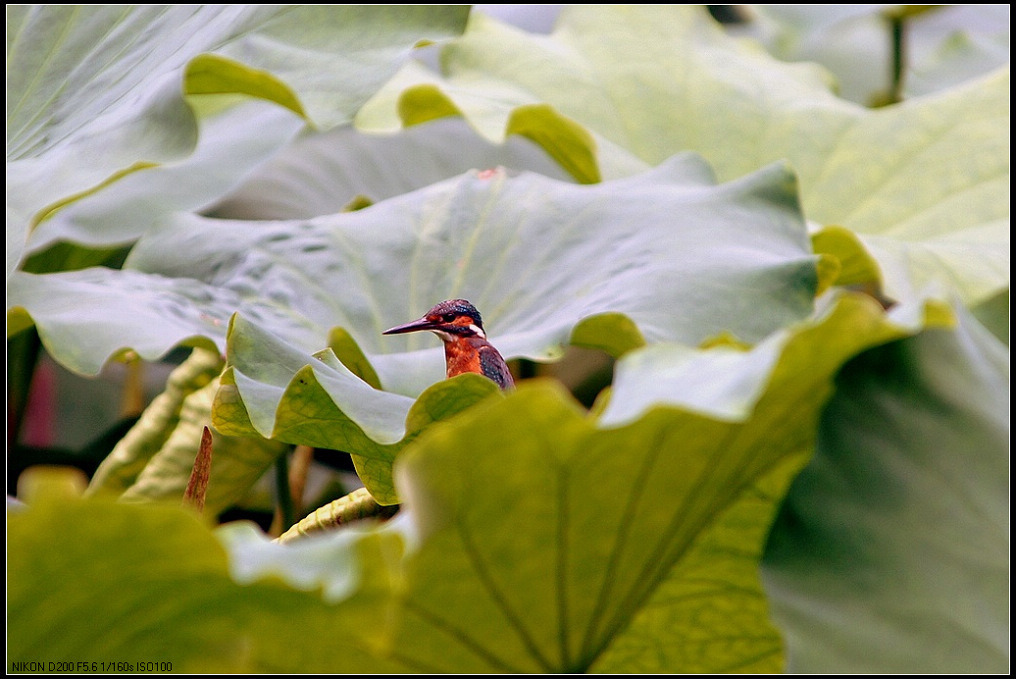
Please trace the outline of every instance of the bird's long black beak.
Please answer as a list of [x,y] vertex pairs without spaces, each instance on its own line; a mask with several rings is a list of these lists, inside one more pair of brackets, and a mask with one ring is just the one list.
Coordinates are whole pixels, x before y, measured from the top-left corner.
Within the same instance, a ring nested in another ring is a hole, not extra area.
[[386,330],[381,333],[387,335],[394,334],[399,334],[434,329],[435,325],[425,317]]

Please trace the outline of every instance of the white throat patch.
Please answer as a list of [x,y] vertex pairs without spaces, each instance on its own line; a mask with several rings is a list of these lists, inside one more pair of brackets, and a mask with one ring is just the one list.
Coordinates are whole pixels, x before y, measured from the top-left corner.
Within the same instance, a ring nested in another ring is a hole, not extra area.
[[[437,335],[445,342],[451,342],[456,340],[457,336],[453,334],[437,329],[431,329],[430,331]],[[476,336],[486,340],[485,332],[478,326],[472,323],[468,326],[470,330]]]

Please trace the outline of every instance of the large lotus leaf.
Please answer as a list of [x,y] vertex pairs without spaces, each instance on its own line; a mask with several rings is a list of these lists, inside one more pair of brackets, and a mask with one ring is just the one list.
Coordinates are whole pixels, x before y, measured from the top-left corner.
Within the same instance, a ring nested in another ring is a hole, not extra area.
[[[49,354],[66,368],[84,375],[96,375],[107,360],[119,356],[128,348],[146,360],[158,359],[177,343],[189,343],[220,351],[229,317],[243,302],[238,294],[188,278],[170,278],[128,270],[121,271],[97,267],[78,271],[39,275],[16,272],[8,282],[8,331],[10,335],[35,323],[41,339]],[[294,322],[281,310],[275,313],[278,323]]]
[[[761,477],[741,465],[743,450],[721,447],[731,428],[709,419],[659,410],[631,427],[599,431],[554,383],[523,384],[517,393],[433,429],[408,450],[399,478],[401,495],[419,528],[421,547],[408,558],[405,595],[393,645],[414,672],[452,672],[717,671],[724,667],[776,671],[782,666],[779,636],[768,622],[756,566],[775,500],[769,497],[747,517],[737,511],[740,503],[759,499],[752,483]],[[629,638],[625,632],[658,589],[667,585],[671,591],[664,612],[654,606],[669,624],[641,629]],[[793,467],[781,470],[780,496],[792,477]],[[614,643],[621,643],[620,657],[611,657]]]
[[460,31],[469,9],[463,6],[177,6],[16,6],[8,9],[7,199],[9,227],[23,234],[55,209],[130,172],[188,155],[196,143],[197,121],[183,95],[235,93],[271,100],[326,128],[347,121],[420,41],[445,37]]
[[816,284],[815,263],[798,209],[792,174],[776,165],[735,182],[716,186],[700,159],[685,155],[637,177],[585,188],[530,174],[514,177],[471,173],[364,209],[300,222],[241,222],[182,216],[146,236],[135,246],[123,272],[95,269],[41,276],[18,273],[10,282],[8,319],[12,326],[33,318],[49,352],[69,368],[93,373],[122,347],[134,347],[144,358],[154,358],[185,339],[206,338],[222,346],[229,317],[236,310],[308,355],[325,347],[330,327],[343,325],[370,358],[386,390],[415,395],[444,374],[438,341],[429,336],[381,337],[381,330],[417,317],[439,300],[463,295],[480,308],[489,335],[506,356],[556,357],[581,319],[610,311],[628,314],[649,341],[676,340],[694,344],[726,330],[749,342],[809,313]]
[[[118,673],[139,670],[138,662],[154,663],[141,668],[159,671],[218,673],[299,672],[330,673],[341,667],[357,673],[395,670],[399,667],[368,652],[373,637],[378,637],[391,591],[387,553],[397,549],[394,536],[371,536],[334,545],[329,554],[334,576],[327,582],[305,580],[294,587],[275,580],[250,583],[241,564],[232,566],[222,545],[202,523],[181,508],[50,497],[31,502],[27,510],[8,513],[8,647],[10,660],[73,660],[75,671]],[[315,559],[315,546],[291,547],[289,557],[301,563]]]
[[593,671],[601,673],[659,673],[675,667],[682,671],[736,673],[779,672],[785,668],[785,650],[778,628],[770,628],[769,602],[758,584],[758,565],[762,548],[757,535],[766,531],[786,490],[788,478],[792,478],[800,468],[804,455],[790,455],[747,490],[703,532],[640,608],[628,628],[614,639],[602,658],[594,664]]
[[234,219],[299,219],[340,212],[360,196],[375,202],[412,191],[473,169],[504,167],[509,172],[527,170],[565,181],[570,177],[538,146],[526,139],[514,136],[501,145],[494,145],[481,137],[460,118],[446,118],[408,128],[391,135],[363,134],[350,125],[326,131],[307,131],[252,174],[250,178],[209,210],[210,216]]
[[[555,357],[574,332],[581,343],[615,347],[614,329],[629,331],[632,320],[647,340],[675,339],[693,343],[726,331],[751,341],[810,312],[816,282],[814,261],[796,205],[792,177],[778,165],[737,182],[716,186],[699,159],[685,156],[638,177],[586,188],[527,174],[514,178],[470,175],[380,203],[368,209],[301,222],[256,223],[184,217],[140,240],[122,272],[101,268],[42,276],[19,273],[12,279],[9,303],[16,305],[12,323],[30,314],[49,353],[75,370],[93,372],[123,348],[132,347],[145,358],[155,358],[179,342],[221,344],[232,311],[280,338],[292,360],[281,361],[281,349],[266,360],[251,360],[242,353],[258,341],[234,342],[231,379],[243,408],[215,418],[223,433],[258,435],[304,444],[310,432],[299,416],[311,403],[318,413],[329,413],[328,442],[314,442],[383,461],[383,469],[360,471],[390,486],[391,450],[375,451],[405,439],[408,404],[378,406],[392,398],[339,370],[329,372],[310,356],[326,345],[330,327],[341,324],[364,349],[386,390],[415,396],[443,376],[441,351],[433,337],[384,338],[381,330],[418,315],[441,298],[468,295],[485,313],[486,327],[506,356]],[[363,445],[339,445],[334,431],[346,429]],[[313,360],[317,379],[303,383],[296,376]],[[430,343],[431,350],[405,352]]]
[[131,174],[100,191],[86,196],[66,206],[38,225],[30,236],[30,250],[37,251],[57,241],[67,241],[93,247],[132,243],[164,215],[177,211],[196,211],[215,201],[243,181],[247,175],[273,155],[304,126],[304,121],[287,110],[263,101],[246,101],[202,118],[199,138],[192,154],[180,161],[171,161],[145,171]]
[[1005,673],[1009,666],[1009,433],[1009,365],[1007,349],[960,309],[957,329],[932,331],[868,352],[848,364],[837,378],[835,394],[821,420],[816,457],[794,483],[772,535],[765,559],[765,583],[774,605],[774,615],[786,637],[791,669],[798,672]]
[[388,128],[395,111],[404,122],[460,112],[484,135],[496,141],[507,135],[513,114],[547,103],[564,117],[653,164],[679,151],[694,150],[706,157],[722,180],[739,176],[779,159],[788,159],[799,174],[804,208],[810,221],[844,226],[862,235],[884,269],[888,295],[897,298],[915,295],[929,279],[946,278],[969,304],[1008,287],[1009,79],[1007,67],[941,94],[878,110],[866,109],[834,96],[822,71],[814,65],[781,63],[750,45],[727,36],[701,8],[686,6],[582,6],[567,7],[553,36],[535,36],[500,25],[481,14],[473,14],[466,34],[443,52],[444,77],[430,76],[415,86],[402,77],[357,115],[358,126]]

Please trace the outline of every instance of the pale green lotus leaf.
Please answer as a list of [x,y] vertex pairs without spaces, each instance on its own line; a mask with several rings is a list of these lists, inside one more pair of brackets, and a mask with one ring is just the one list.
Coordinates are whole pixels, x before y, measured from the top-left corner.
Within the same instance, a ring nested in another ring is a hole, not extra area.
[[241,183],[247,175],[270,158],[305,125],[304,121],[279,107],[262,101],[247,101],[202,118],[199,138],[192,154],[178,161],[170,161],[142,172],[132,173],[101,191],[88,195],[58,211],[37,226],[31,234],[30,246],[33,251],[39,251],[59,241],[66,241],[90,247],[130,244],[168,213],[179,211],[198,211]]
[[121,271],[100,267],[85,270],[38,275],[16,272],[8,283],[8,333],[34,322],[47,352],[64,367],[83,375],[96,375],[108,360],[120,358],[128,349],[146,360],[159,359],[177,344],[191,344],[220,352],[230,315],[242,304],[238,295],[190,278],[175,279],[127,270]]
[[870,307],[877,304],[867,296],[856,293],[835,293],[823,299],[815,317],[776,332],[748,350],[726,345],[702,349],[667,343],[647,347],[624,356],[617,367],[609,401],[600,416],[603,424],[616,425],[631,422],[661,404],[684,408],[726,421],[741,421],[755,410],[765,390],[774,388],[778,380],[787,380],[782,389],[811,391],[819,400],[823,393],[807,376],[808,368],[802,363],[790,374],[772,373],[788,351],[788,343],[801,343],[818,334],[828,334],[836,339],[821,351],[815,351],[807,358],[818,375],[825,374],[825,363],[840,361],[843,355],[854,355],[870,345],[901,338],[920,331],[925,325],[946,326],[953,322],[951,310],[937,301],[899,306],[884,320],[873,313]]
[[[958,87],[881,110],[869,110],[836,97],[830,90],[826,73],[814,65],[781,63],[752,45],[727,36],[702,8],[687,6],[582,6],[566,7],[552,36],[531,35],[499,24],[480,14],[473,14],[466,34],[442,51],[443,76],[431,75],[416,86],[407,78],[396,79],[356,116],[360,127],[389,126],[394,108],[418,87],[439,88],[480,132],[492,140],[503,139],[514,110],[545,103],[594,134],[654,165],[680,150],[697,150],[712,164],[721,180],[737,177],[777,160],[788,159],[799,176],[805,215],[816,223],[841,225],[859,234],[882,268],[889,297],[919,299],[929,281],[944,280],[968,303],[976,303],[1008,287],[1009,245],[1009,79],[1007,66]],[[401,120],[411,118],[402,105]]]
[[51,215],[53,211],[130,173],[189,156],[198,140],[198,122],[184,95],[239,94],[275,101],[325,128],[350,121],[356,110],[395,70],[419,42],[449,37],[461,30],[469,9],[464,6],[36,6],[8,7],[7,218],[20,233]]
[[150,231],[133,249],[123,272],[100,268],[41,276],[17,273],[8,287],[9,321],[27,313],[35,322],[48,352],[70,369],[92,374],[125,347],[147,359],[157,358],[182,341],[223,347],[228,320],[235,310],[309,356],[327,345],[330,328],[343,326],[364,351],[385,389],[414,396],[444,375],[439,342],[430,336],[382,337],[382,330],[417,317],[443,298],[466,297],[482,311],[488,335],[505,356],[550,360],[559,356],[575,325],[584,318],[606,312],[626,313],[649,342],[670,339],[694,344],[725,331],[751,342],[810,312],[816,284],[815,260],[798,209],[792,174],[778,164],[735,182],[716,186],[700,159],[685,155],[637,177],[585,187],[528,174],[512,177],[471,173],[358,211],[293,222],[249,222],[182,215]]
[[510,173],[527,170],[562,180],[568,180],[568,174],[549,157],[542,148],[523,138],[513,137],[497,146],[479,136],[459,118],[445,118],[389,134],[365,134],[348,125],[325,131],[307,131],[258,169],[238,187],[210,208],[208,215],[232,219],[301,219],[340,212],[359,195],[376,202],[416,190],[470,170],[503,167]]
[[6,279],[9,279],[16,270],[25,252],[28,233],[27,223],[20,220],[16,212],[8,205],[6,209]]
[[[465,297],[481,311],[488,336],[505,356],[549,360],[559,355],[574,325],[586,317],[609,311],[625,313],[635,321],[648,341],[674,339],[694,343],[725,330],[751,341],[810,312],[815,288],[814,258],[797,209],[792,175],[778,165],[726,185],[713,185],[708,169],[696,158],[684,155],[640,176],[583,188],[526,172],[518,176],[471,173],[352,212],[305,221],[257,223],[185,219],[138,242],[126,265],[171,278],[187,276],[212,282],[249,299],[240,313],[307,354],[322,348],[330,327],[343,326],[371,360],[384,389],[415,396],[444,373],[439,342],[425,334],[383,337],[382,330],[415,318],[442,299]],[[316,329],[321,338],[314,347],[293,326]],[[291,313],[295,321],[277,325],[269,320],[277,313]],[[259,297],[268,311],[253,317]],[[220,237],[210,241],[202,234],[212,227]]]
[[[906,92],[911,96],[919,96],[960,84],[1009,63],[1010,57],[1009,32],[987,35],[963,31],[952,34],[933,54],[910,73],[906,81]],[[1005,8],[1004,26],[1007,30],[1010,17],[1008,5],[991,5],[991,11],[1000,11]],[[1001,29],[1003,24],[997,22],[992,28]],[[984,11],[987,6],[979,6]]]

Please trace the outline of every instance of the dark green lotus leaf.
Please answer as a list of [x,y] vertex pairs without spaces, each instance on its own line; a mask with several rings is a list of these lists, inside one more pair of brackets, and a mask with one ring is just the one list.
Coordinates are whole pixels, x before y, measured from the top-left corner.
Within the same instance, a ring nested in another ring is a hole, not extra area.
[[[124,504],[97,499],[49,498],[30,502],[28,509],[8,514],[8,646],[11,660],[73,659],[75,671],[114,673],[137,671],[140,660],[156,671],[215,673],[335,672],[338,667],[350,672],[396,671],[399,667],[368,651],[378,636],[392,587],[387,560],[399,549],[396,536],[372,536],[334,546],[329,553],[332,578],[326,581],[304,579],[292,586],[277,579],[250,583],[250,568],[241,558],[227,559],[226,551],[204,524],[178,506]],[[305,564],[314,561],[315,546],[289,548],[288,556]]]
[[985,328],[991,332],[1002,342],[1008,346],[1010,341],[1010,300],[1009,289],[996,295],[971,310],[972,314]]
[[1009,666],[1010,526],[1009,450],[1010,422],[1008,350],[961,309],[956,329],[932,331],[864,353],[848,364],[837,378],[836,391],[821,421],[816,457],[795,482],[773,531],[765,560],[765,583],[773,602],[774,615],[786,637],[793,671],[804,673],[843,672],[1005,673]]
[[800,177],[802,201],[807,218],[819,224],[838,224],[858,233],[881,265],[890,297],[918,297],[930,280],[945,279],[968,304],[978,302],[1009,286],[1009,74],[1007,65],[959,87],[879,110],[866,109],[833,95],[827,72],[813,64],[780,62],[755,46],[728,36],[701,7],[665,5],[578,5],[565,8],[552,36],[527,34],[474,12],[466,33],[442,52],[443,74],[416,78],[408,69],[356,116],[359,127],[388,129],[396,111],[403,121],[414,118],[404,107],[416,87],[436,90],[482,134],[494,141],[506,138],[513,113],[541,103],[588,129],[598,146],[577,150],[577,156],[593,152],[607,166],[614,162],[611,146],[627,150],[652,165],[687,149],[703,154],[723,181],[744,175],[777,160],[788,159]]
[[[744,464],[746,451],[723,445],[736,427],[705,418],[658,409],[629,427],[600,430],[551,382],[522,384],[518,393],[431,429],[400,461],[399,489],[420,530],[421,547],[407,557],[407,596],[399,612],[395,641],[401,657],[417,672],[710,672],[740,667],[776,671],[783,665],[779,636],[768,621],[756,564],[776,497],[760,498],[751,479],[758,470]],[[794,466],[781,470],[779,486],[789,484]],[[641,624],[643,615],[662,617],[664,625]],[[739,504],[760,500],[747,517]],[[779,444],[769,449],[774,456],[791,453]],[[653,596],[668,589],[663,602]]]
[[448,37],[461,31],[469,11],[467,6],[181,6],[35,6],[14,6],[8,10],[7,207],[9,230],[21,236],[57,209],[130,173],[190,155],[198,138],[198,121],[184,96],[233,93],[270,100],[326,128],[351,120],[354,113],[395,70],[418,42]]

